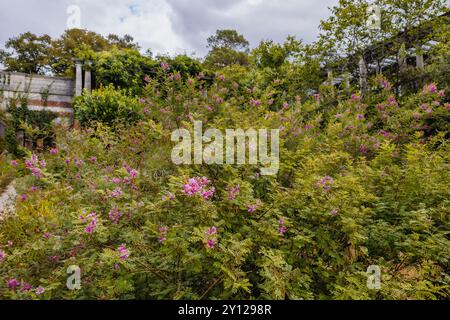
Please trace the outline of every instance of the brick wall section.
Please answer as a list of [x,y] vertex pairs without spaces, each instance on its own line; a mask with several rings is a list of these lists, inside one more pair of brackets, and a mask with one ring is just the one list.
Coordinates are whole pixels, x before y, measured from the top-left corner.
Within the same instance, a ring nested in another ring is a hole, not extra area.
[[9,99],[23,95],[27,95],[28,103],[28,107],[32,110],[46,110],[57,113],[61,117],[71,117],[73,113],[71,105],[72,100],[75,94],[75,81],[70,78],[54,77],[11,72],[0,71],[0,108],[5,109]]

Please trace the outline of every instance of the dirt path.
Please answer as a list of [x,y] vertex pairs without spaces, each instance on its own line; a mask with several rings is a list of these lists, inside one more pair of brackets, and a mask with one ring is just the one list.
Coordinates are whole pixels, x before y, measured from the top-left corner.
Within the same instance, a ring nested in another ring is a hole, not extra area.
[[0,195],[0,221],[2,221],[4,217],[14,212],[14,206],[15,200],[17,196],[17,193],[14,186],[14,182],[11,182],[4,192]]

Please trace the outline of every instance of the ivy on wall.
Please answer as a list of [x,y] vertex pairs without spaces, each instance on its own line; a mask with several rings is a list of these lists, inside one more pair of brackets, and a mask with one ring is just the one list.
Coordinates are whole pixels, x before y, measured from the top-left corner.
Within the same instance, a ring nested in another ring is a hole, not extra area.
[[[48,145],[52,143],[53,138],[52,125],[53,120],[57,117],[55,114],[49,111],[35,111],[28,108],[26,96],[15,99],[11,99],[7,109],[8,115],[7,119],[5,136],[6,148],[9,152],[19,156],[23,156],[24,152],[21,147],[22,142],[32,148],[36,148],[38,140],[42,140],[44,145]],[[20,140],[18,136],[24,136]]]

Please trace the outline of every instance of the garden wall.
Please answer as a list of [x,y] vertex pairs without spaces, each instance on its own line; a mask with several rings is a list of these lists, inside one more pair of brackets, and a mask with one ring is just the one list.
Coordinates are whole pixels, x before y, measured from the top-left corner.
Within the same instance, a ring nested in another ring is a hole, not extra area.
[[0,71],[0,107],[5,110],[8,102],[12,98],[26,97],[28,104],[29,110],[45,110],[58,113],[59,117],[71,117],[73,110],[71,106],[71,102],[75,94],[75,81],[69,78],[65,78],[10,72]]

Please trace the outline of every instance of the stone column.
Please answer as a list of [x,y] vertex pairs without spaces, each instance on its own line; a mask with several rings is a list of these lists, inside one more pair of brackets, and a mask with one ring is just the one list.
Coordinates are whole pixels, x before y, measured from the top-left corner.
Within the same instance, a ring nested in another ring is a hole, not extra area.
[[361,94],[362,92],[363,96],[367,91],[367,82],[368,72],[365,61],[363,57],[362,56],[359,62],[360,83]]
[[423,54],[417,54],[416,57],[416,67],[420,69],[423,69],[424,67],[424,58]]
[[80,96],[82,93],[82,61],[78,59],[75,59],[74,62],[75,62],[76,74],[75,92],[75,96]]
[[344,73],[343,78],[344,76],[343,80],[345,89],[350,89],[350,74],[348,71]]
[[92,81],[91,72],[92,61],[86,61],[84,65],[85,67],[84,87],[90,94],[92,86],[91,81]]

